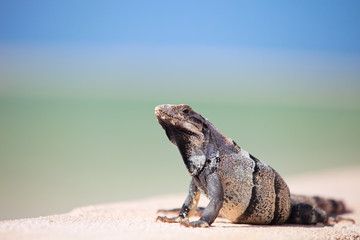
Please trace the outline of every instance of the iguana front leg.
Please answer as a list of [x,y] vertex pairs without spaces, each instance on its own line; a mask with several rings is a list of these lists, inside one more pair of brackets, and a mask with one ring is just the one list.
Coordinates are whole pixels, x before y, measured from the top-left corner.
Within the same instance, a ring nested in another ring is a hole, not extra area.
[[189,193],[180,211],[180,213],[177,217],[169,218],[165,216],[158,216],[156,220],[157,221],[159,221],[171,223],[178,223],[182,221],[182,220],[186,221],[187,219],[193,215],[197,207],[198,202],[200,197],[200,192],[192,179],[191,184],[190,182]]
[[207,187],[207,193],[210,199],[210,201],[207,207],[205,208],[201,217],[198,221],[190,222],[189,223],[188,219],[180,220],[180,224],[187,227],[209,227],[215,220],[218,215],[221,208],[223,204],[224,196],[222,185],[222,184],[219,178],[216,173],[211,173],[206,177]]

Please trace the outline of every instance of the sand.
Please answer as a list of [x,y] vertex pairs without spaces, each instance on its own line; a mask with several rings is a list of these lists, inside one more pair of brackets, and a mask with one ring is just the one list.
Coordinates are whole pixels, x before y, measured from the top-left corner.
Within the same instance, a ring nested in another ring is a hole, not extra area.
[[[286,179],[292,192],[321,195],[331,197],[337,197],[344,200],[352,211],[342,216],[354,219],[357,223],[343,222],[328,226],[321,225],[311,226],[290,225],[272,226],[261,226],[238,224],[233,224],[222,218],[218,218],[210,228],[202,229],[185,228],[177,224],[155,222],[157,209],[180,207],[187,193],[167,196],[159,196],[140,200],[82,207],[75,209],[69,213],[35,218],[12,220],[0,222],[0,240],[15,239],[109,239],[226,239],[306,239],[360,239],[360,166],[349,169],[340,169],[303,175]],[[200,205],[204,206],[207,202],[202,196]]]

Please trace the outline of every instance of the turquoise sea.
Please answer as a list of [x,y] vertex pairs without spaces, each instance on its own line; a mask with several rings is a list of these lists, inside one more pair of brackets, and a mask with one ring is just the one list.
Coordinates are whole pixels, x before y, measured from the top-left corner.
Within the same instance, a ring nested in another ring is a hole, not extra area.
[[37,216],[70,211],[74,207],[91,204],[120,201],[162,194],[186,192],[190,179],[177,149],[171,144],[154,116],[154,107],[159,104],[168,103],[187,103],[210,120],[226,135],[234,140],[243,148],[273,167],[283,176],[332,168],[358,165],[360,161],[360,104],[326,104],[317,99],[300,100],[287,96],[286,101],[267,98],[255,100],[251,98],[207,97],[189,96],[183,99],[173,95],[159,94],[124,94],[117,98],[95,97],[58,97],[0,96],[0,187],[1,191],[0,206],[0,219]]

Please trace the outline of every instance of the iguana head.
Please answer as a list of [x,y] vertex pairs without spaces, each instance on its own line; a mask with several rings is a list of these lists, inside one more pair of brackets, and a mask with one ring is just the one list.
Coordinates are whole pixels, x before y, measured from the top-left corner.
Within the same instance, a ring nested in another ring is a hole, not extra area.
[[170,141],[177,146],[191,175],[196,175],[204,166],[206,158],[206,146],[208,141],[209,129],[209,121],[196,112],[188,105],[175,105],[163,104],[165,105],[160,105],[155,108],[155,114],[159,123],[165,131]]

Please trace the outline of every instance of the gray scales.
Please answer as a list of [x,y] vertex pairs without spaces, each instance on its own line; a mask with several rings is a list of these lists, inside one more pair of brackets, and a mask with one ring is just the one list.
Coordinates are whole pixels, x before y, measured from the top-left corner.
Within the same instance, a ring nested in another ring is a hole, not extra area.
[[[187,105],[173,105],[166,104],[155,107],[155,114],[159,123],[165,131],[168,138],[179,150],[183,160],[192,178],[189,189],[189,193],[181,209],[172,209],[165,212],[179,212],[177,217],[169,218],[165,216],[157,216],[157,221],[173,223],[179,223],[187,227],[209,227],[219,214],[234,223],[257,224],[281,224],[286,223],[305,224],[328,223],[331,214],[340,214],[345,212],[345,204],[341,201],[316,197],[311,197],[291,194],[286,183],[276,171],[241,148],[231,139],[225,136],[209,121]],[[206,208],[199,210],[201,216],[199,220],[190,222],[188,218],[198,211],[197,204],[201,193],[211,200]],[[341,218],[332,218],[336,221]]]

